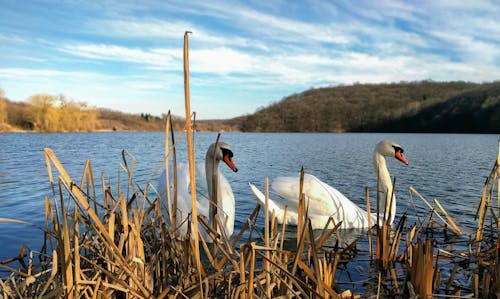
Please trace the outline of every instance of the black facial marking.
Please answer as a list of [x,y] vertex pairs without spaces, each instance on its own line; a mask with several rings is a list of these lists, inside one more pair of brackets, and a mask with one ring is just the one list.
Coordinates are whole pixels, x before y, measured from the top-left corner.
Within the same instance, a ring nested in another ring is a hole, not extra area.
[[224,156],[228,155],[231,159],[233,156],[233,152],[230,150],[226,148],[221,148],[221,149],[223,156]]
[[395,152],[399,152],[398,151],[402,153],[404,153],[404,151],[401,147],[397,146],[392,145],[394,146],[393,147],[395,151]]

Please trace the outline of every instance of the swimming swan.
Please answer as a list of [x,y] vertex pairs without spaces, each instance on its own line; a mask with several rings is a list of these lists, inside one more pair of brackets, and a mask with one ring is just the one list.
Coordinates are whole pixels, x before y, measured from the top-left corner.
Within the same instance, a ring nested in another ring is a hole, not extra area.
[[[210,212],[210,202],[213,192],[213,178],[217,178],[218,182],[217,189],[217,198],[218,216],[221,224],[225,224],[225,234],[229,237],[233,234],[235,214],[235,199],[230,185],[225,177],[219,173],[219,161],[225,162],[232,171],[237,172],[238,170],[233,161],[233,153],[228,144],[220,141],[213,144],[208,148],[205,159],[205,168],[201,165],[197,165],[197,171],[200,181],[205,182],[207,185],[198,186],[197,189],[205,191],[208,197],[198,194],[197,199],[197,211],[199,215],[204,215],[208,220],[207,224],[211,225]],[[179,234],[183,236],[187,233],[188,224],[191,211],[191,204],[189,168],[187,164],[178,164],[177,201],[177,225]],[[158,185],[162,206],[167,206],[165,170],[160,176]],[[210,239],[205,238],[206,242]]]
[[[342,221],[341,228],[368,228],[368,213],[359,207],[337,190],[310,174],[304,174],[303,190],[308,208],[308,215],[314,229],[323,228],[331,216],[336,223]],[[389,223],[393,223],[396,210],[396,200],[394,195],[392,201],[387,199],[393,194],[393,185],[386,164],[385,157],[393,157],[408,165],[408,161],[403,154],[403,150],[401,146],[392,141],[384,140],[376,145],[373,156],[374,168],[378,178],[379,196],[379,212],[382,220],[390,216]],[[299,177],[278,177],[271,185],[274,192],[284,200],[280,202],[269,199],[269,212],[274,211],[278,221],[282,224],[285,207],[287,205],[286,224],[297,225],[298,221],[298,202],[300,181]],[[265,207],[265,196],[256,186],[250,183],[250,187],[259,204]],[[371,224],[376,225],[376,213],[371,213]]]

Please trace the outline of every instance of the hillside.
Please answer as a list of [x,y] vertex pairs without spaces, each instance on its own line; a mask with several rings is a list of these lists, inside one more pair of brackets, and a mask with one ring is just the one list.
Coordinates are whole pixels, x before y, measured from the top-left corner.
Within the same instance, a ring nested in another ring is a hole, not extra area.
[[[104,131],[108,131],[112,130],[117,131],[164,131],[166,122],[165,121],[166,114],[161,117],[157,117],[147,114],[131,114],[108,110],[106,109],[98,109],[98,118],[99,124],[97,130]],[[239,122],[232,120],[196,120],[195,125],[196,131],[204,132],[209,131],[239,131]],[[184,130],[185,118],[177,116],[172,116],[174,131],[180,131]]]
[[241,124],[241,131],[278,132],[372,132],[379,131],[402,132],[500,132],[500,82],[479,84],[463,82],[441,82],[424,81],[420,82],[385,84],[357,84],[350,86],[345,86],[311,89],[299,94],[295,94],[245,117]]
[[500,133],[500,83],[494,84],[486,84],[472,90],[450,98],[443,102],[438,103],[422,109],[416,114],[389,121],[382,123],[378,126],[374,127],[373,131],[402,132],[425,132],[436,133],[440,132],[453,133]]

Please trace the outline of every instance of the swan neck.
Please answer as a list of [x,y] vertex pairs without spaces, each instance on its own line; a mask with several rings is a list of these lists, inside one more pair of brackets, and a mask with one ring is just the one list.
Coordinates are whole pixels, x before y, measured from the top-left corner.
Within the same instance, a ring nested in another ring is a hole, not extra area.
[[390,183],[391,181],[389,172],[387,168],[385,157],[377,152],[374,155],[374,168],[378,178],[378,182],[383,184],[378,185],[380,186],[378,187],[387,187],[389,181]]
[[218,170],[219,162],[216,158],[215,160],[213,156],[208,153],[207,153],[205,161],[205,169],[207,186],[208,194],[209,199],[212,200],[214,193],[214,189],[218,184]]
[[380,219],[384,219],[390,215],[390,223],[392,224],[395,216],[396,206],[396,201],[394,195],[391,201],[390,198],[393,193],[393,187],[389,172],[387,166],[385,157],[376,151],[375,150],[373,161],[374,159],[374,168],[378,179],[377,186],[378,190],[377,195],[378,193]]

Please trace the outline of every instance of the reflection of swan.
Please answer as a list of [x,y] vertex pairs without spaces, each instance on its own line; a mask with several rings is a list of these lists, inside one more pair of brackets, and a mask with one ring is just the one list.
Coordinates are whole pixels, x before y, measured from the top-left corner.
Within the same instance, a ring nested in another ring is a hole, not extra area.
[[[311,224],[315,229],[324,227],[330,217],[337,223],[342,221],[341,228],[363,228],[368,227],[368,217],[367,212],[357,206],[336,189],[321,181],[313,175],[304,174],[303,190],[308,208],[308,215],[311,220]],[[407,165],[409,163],[403,154],[403,149],[397,144],[391,141],[382,141],[377,144],[373,156],[374,167],[376,174],[378,171],[379,204],[380,218],[385,219],[390,215],[389,221],[392,225],[395,216],[396,208],[396,200],[394,195],[393,200],[388,200],[392,193],[393,188],[391,180],[386,164],[385,157],[394,157]],[[284,200],[281,202],[269,200],[269,212],[274,211],[279,222],[282,222],[285,208],[287,205],[286,224],[297,225],[298,221],[298,206],[299,188],[300,182],[298,177],[279,177],[272,184],[272,190]],[[254,185],[250,184],[251,189],[259,203],[263,206],[265,205],[265,196]],[[372,213],[371,225],[376,224],[376,214]],[[387,215],[383,215],[387,207]]]
[[[206,190],[208,197],[198,194],[197,199],[197,210],[199,215],[204,215],[208,220],[209,226],[211,222],[209,215],[210,205],[209,201],[213,193],[213,177],[218,181],[217,187],[217,212],[220,222],[225,225],[225,232],[228,237],[232,235],[234,226],[235,208],[235,202],[233,193],[230,185],[223,175],[219,173],[219,163],[222,159],[235,173],[238,170],[232,160],[233,154],[230,148],[226,143],[220,141],[211,145],[207,151],[205,159],[205,168],[201,165],[197,165],[197,174],[201,182],[205,182],[202,186],[198,186],[198,190]],[[189,189],[190,182],[189,169],[187,164],[180,164],[178,167],[178,175],[177,192],[178,196],[177,205],[177,227],[179,227],[179,234],[184,235],[187,233],[188,221],[191,211],[191,197]],[[167,200],[165,184],[166,184],[165,171],[160,176],[158,189],[160,193],[162,204],[165,208],[168,205]]]

